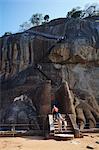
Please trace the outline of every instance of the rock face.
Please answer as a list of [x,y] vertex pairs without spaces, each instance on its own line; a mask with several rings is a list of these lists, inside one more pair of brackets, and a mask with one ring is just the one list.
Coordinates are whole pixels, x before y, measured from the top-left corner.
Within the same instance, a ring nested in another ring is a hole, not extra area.
[[[1,122],[4,124],[15,124],[13,123],[18,124],[32,124],[32,128],[35,129],[39,129],[39,125],[37,121],[37,112],[35,106],[34,107],[31,99],[29,99],[26,95],[22,95],[19,97],[17,97],[14,99],[12,104],[0,113]],[[29,128],[28,125],[27,128]]]
[[28,94],[31,99],[36,103],[33,98],[35,95],[35,89],[48,78],[52,81],[52,86],[55,90],[61,85],[62,81],[67,80],[71,89],[83,99],[85,99],[87,95],[91,95],[92,97],[96,98],[99,104],[99,44],[99,16],[95,17],[80,19],[68,19],[62,18],[54,20],[44,25],[32,28],[25,32],[1,37],[0,40],[0,74],[1,90],[0,109],[4,109],[8,105],[12,103],[14,98],[23,94]]

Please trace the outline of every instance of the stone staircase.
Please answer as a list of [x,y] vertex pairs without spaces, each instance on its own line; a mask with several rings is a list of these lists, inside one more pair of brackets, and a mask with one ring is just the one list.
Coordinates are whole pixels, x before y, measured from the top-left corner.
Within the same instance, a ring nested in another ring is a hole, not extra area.
[[63,114],[62,113],[62,117],[67,121],[67,130],[65,132],[64,125],[63,123],[62,126],[62,132],[59,131],[58,122],[56,121],[54,121],[54,125],[55,131],[54,129],[54,134],[61,133],[73,133],[73,129],[72,124],[70,121],[69,117]]
[[58,121],[55,121],[52,114],[49,114],[49,119],[50,131],[50,135],[55,137],[53,138],[56,139],[63,139],[74,138],[74,131],[71,120],[70,119],[68,115],[62,114],[62,116],[67,122],[67,127],[66,131],[64,128],[64,124],[62,124],[62,131],[59,130]]

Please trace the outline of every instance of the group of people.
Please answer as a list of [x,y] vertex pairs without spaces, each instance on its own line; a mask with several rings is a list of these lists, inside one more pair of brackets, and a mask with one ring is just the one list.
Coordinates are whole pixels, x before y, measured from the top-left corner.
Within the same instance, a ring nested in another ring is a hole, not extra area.
[[53,100],[52,105],[52,112],[54,120],[58,122],[58,127],[60,132],[64,131],[62,129],[63,124],[64,125],[64,129],[66,132],[67,128],[67,122],[62,116],[60,113],[57,105],[58,105],[56,101],[55,102],[55,97],[52,97],[52,102]]

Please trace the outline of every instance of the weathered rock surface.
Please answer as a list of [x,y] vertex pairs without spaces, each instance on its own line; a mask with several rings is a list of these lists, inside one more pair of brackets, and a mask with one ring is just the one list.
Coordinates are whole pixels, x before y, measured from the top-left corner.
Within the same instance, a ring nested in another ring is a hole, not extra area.
[[[11,105],[2,110],[1,114],[0,112],[0,117],[1,123],[6,124],[23,124],[23,128],[24,126],[24,124],[32,124],[31,128],[32,127],[34,129],[38,129],[40,128],[38,123],[37,120],[38,120],[37,116],[37,112],[35,106],[33,104],[31,99],[29,99],[26,95],[22,95],[18,97],[16,97],[13,101]],[[25,128],[29,129],[29,126],[25,127]]]
[[[86,123],[89,123],[89,128],[95,128],[96,126],[96,122],[98,122],[99,120],[99,107],[97,103],[95,98],[90,95],[87,95],[86,98],[82,97],[79,93],[77,94],[76,92],[76,94],[71,90],[70,89],[68,84],[65,80],[65,82],[63,82],[59,89],[56,92],[56,98],[58,107],[61,113],[73,114],[74,125],[75,123],[76,125],[76,121],[80,129],[83,129],[85,127]],[[85,93],[84,95],[86,95]]]
[[[54,20],[42,26],[32,28],[25,32],[1,37],[0,40],[0,78],[1,88],[0,95],[1,93],[0,104],[0,109],[4,109],[8,105],[12,103],[14,98],[23,94],[28,94],[33,102],[33,96],[35,95],[35,91],[37,87],[47,79],[52,79],[52,86],[55,90],[61,85],[62,81],[67,80],[71,89],[82,99],[86,99],[89,93],[92,97],[96,99],[99,104],[99,44],[99,16],[96,17],[86,18],[81,20],[79,19],[68,19],[62,18]],[[40,31],[41,35],[37,33],[35,33]],[[57,36],[60,38],[56,40]]]

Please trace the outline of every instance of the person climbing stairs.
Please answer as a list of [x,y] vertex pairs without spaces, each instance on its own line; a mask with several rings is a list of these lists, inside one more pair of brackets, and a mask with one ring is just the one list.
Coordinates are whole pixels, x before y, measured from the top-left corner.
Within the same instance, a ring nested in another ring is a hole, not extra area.
[[57,120],[54,119],[52,114],[47,115],[49,116],[49,120],[50,134],[51,135],[55,137],[64,138],[74,138],[74,131],[71,120],[70,120],[69,116],[65,114],[61,114],[64,119],[65,121],[66,119],[67,125],[66,129],[64,128],[64,124],[62,124],[62,130],[60,131],[59,125]]

